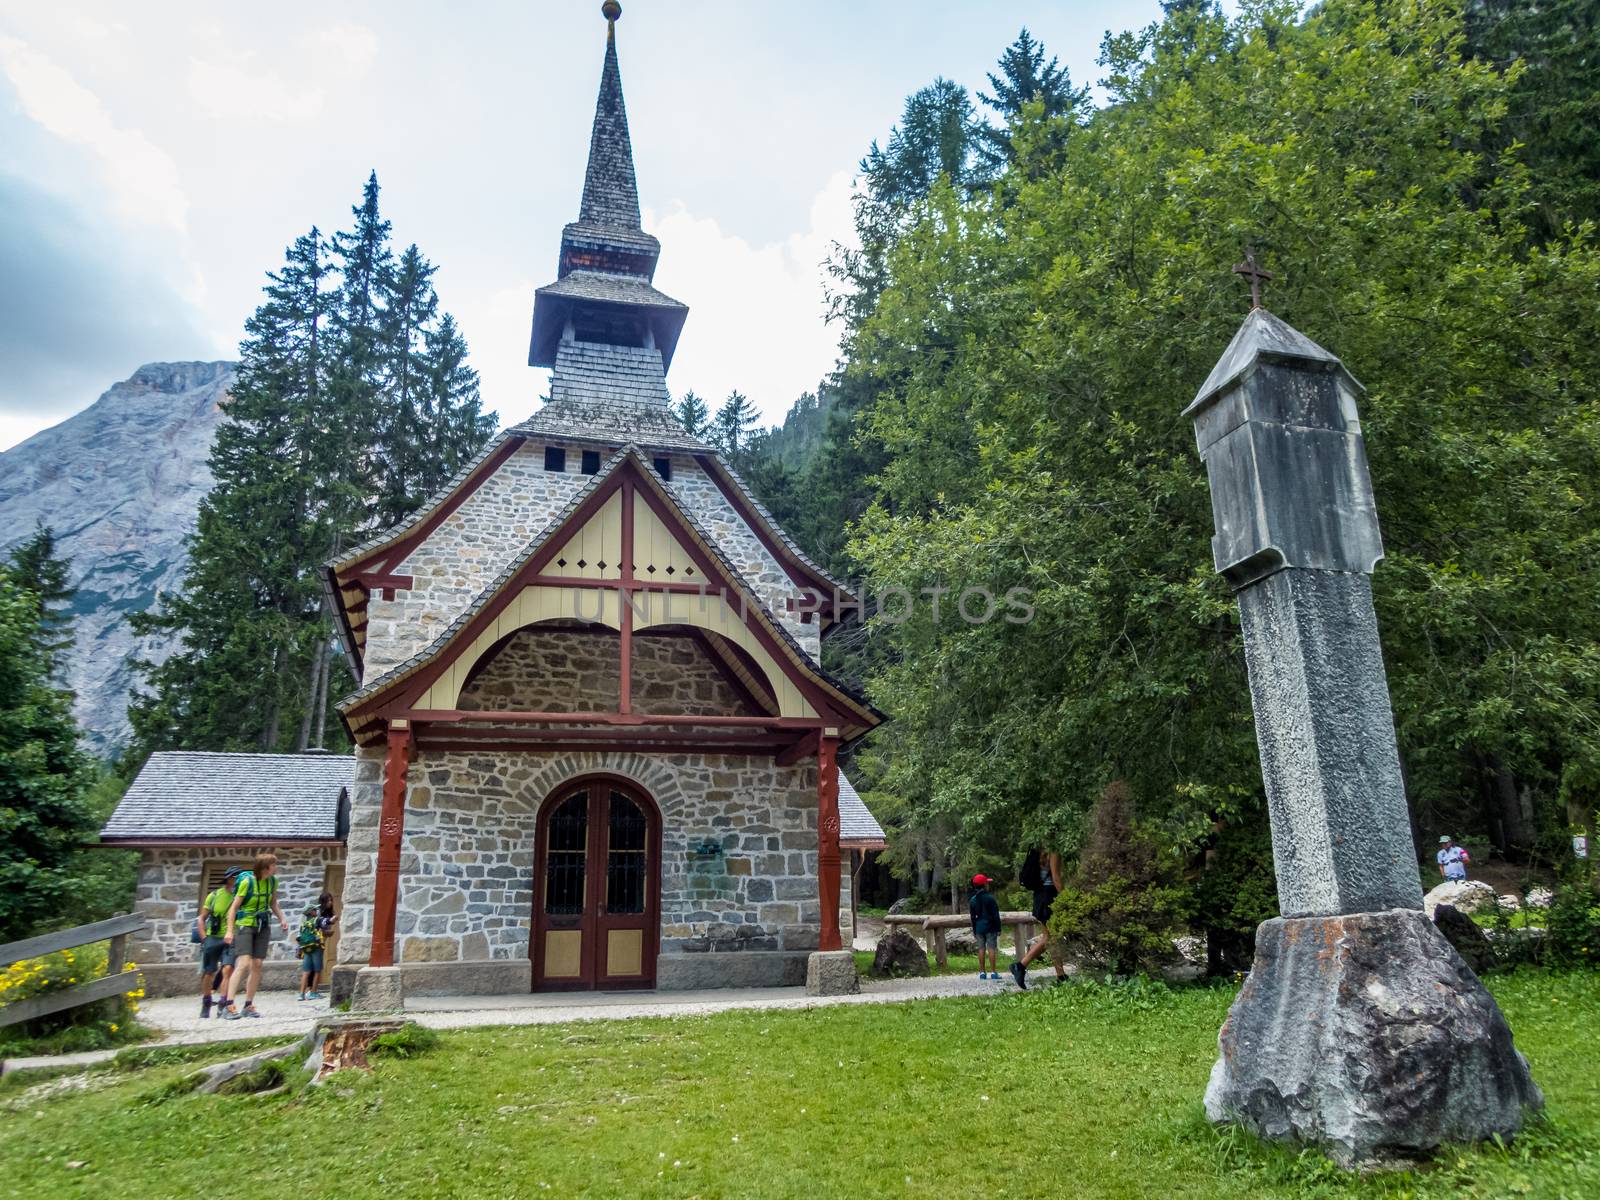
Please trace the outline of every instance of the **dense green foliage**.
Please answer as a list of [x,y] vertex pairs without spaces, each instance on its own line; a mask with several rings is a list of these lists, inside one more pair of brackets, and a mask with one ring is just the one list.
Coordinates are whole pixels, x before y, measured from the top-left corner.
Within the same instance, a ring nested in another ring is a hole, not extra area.
[[250,1189],[269,1195],[305,1193],[309,1173],[336,1183],[312,1192],[345,1196],[619,1196],[748,1198],[874,1196],[1139,1198],[1414,1198],[1584,1197],[1600,1191],[1600,1088],[1582,1037],[1600,1010],[1600,975],[1528,973],[1489,981],[1548,1100],[1548,1115],[1509,1146],[1452,1147],[1412,1170],[1355,1174],[1338,1171],[1316,1152],[1279,1149],[1205,1122],[1199,1101],[1233,989],[1080,984],[966,999],[446,1031],[429,1054],[380,1058],[373,1073],[345,1072],[326,1086],[259,1098],[198,1095],[178,1083],[202,1065],[245,1050],[135,1051],[89,1074],[80,1087],[29,1092],[27,1076],[3,1089],[14,1109],[0,1117],[0,1193],[19,1196],[210,1197],[250,1146]]
[[[1249,246],[1274,273],[1267,307],[1340,356],[1367,388],[1361,411],[1388,554],[1374,581],[1404,766],[1420,830],[1484,833],[1510,857],[1564,851],[1568,823],[1589,824],[1600,789],[1600,542],[1592,515],[1600,473],[1600,345],[1592,335],[1600,262],[1588,229],[1552,234],[1544,218],[1556,173],[1526,165],[1552,154],[1582,173],[1583,151],[1517,145],[1528,71],[1472,54],[1459,13],[1440,3],[1331,0],[1307,12],[1291,2],[1254,2],[1229,19],[1209,3],[1173,4],[1157,26],[1107,37],[1101,57],[1108,104],[1085,117],[1024,105],[1011,122],[1009,165],[984,189],[952,170],[896,209],[891,234],[868,222],[861,255],[837,263],[848,336],[828,443],[774,506],[802,538],[854,521],[849,547],[809,541],[831,565],[883,588],[947,589],[943,605],[836,640],[892,717],[856,770],[897,803],[906,831],[946,830],[958,865],[1040,838],[1074,852],[1091,802],[1111,780],[1124,780],[1169,845],[1195,847],[1218,830],[1265,825],[1235,605],[1212,571],[1208,490],[1183,408],[1226,345],[1248,302],[1229,269]],[[1239,924],[1270,884],[1258,838],[1216,838],[1212,877],[1250,884],[1223,924]],[[966,624],[951,603],[965,587],[1031,593],[1032,621]],[[1573,65],[1569,101],[1593,103],[1593,90]]]
[[479,449],[493,428],[480,408],[476,373],[465,365],[466,345],[450,316],[440,314],[431,265],[414,245],[394,257],[374,175],[367,183],[351,229],[326,241],[315,227],[288,247],[283,267],[269,274],[264,301],[247,323],[239,371],[209,461],[216,484],[202,504],[181,594],[164,596],[158,610],[134,619],[138,630],[177,636],[180,648],[162,664],[142,668],[150,690],[130,705],[136,743],[133,759],[158,748],[285,750],[324,745],[329,704],[351,680],[342,658],[334,658],[318,570],[329,556],[406,516]]
[[50,531],[41,530],[0,567],[0,942],[14,940],[44,928],[71,923],[65,917],[73,909],[79,845],[97,831],[97,812],[88,797],[96,775],[91,759],[79,748],[79,730],[71,714],[71,695],[59,687],[53,677],[64,638],[69,636],[52,606],[69,596],[65,588],[66,564],[55,558]]

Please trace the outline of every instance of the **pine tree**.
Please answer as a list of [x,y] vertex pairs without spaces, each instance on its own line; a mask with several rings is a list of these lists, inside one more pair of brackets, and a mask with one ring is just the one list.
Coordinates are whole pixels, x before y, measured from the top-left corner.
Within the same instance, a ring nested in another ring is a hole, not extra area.
[[74,883],[69,865],[79,844],[94,833],[94,816],[84,798],[94,776],[90,759],[81,751],[68,695],[51,683],[51,655],[45,648],[55,635],[42,615],[47,604],[6,569],[0,569],[0,942],[15,940],[62,920]]
[[746,450],[758,418],[756,408],[743,393],[733,390],[716,412],[711,432],[711,443],[723,454],[737,465]]
[[31,537],[13,550],[10,557],[10,571],[13,579],[35,603],[41,652],[46,656],[52,678],[60,675],[62,653],[72,644],[72,618],[68,610],[78,590],[69,584],[70,561],[56,556],[56,537],[53,529],[41,522]]
[[685,392],[674,407],[675,413],[684,427],[691,435],[700,436],[706,432],[710,418],[708,406],[696,393],[691,390]]
[[426,330],[423,360],[427,455],[417,466],[419,491],[425,498],[442,488],[476,452],[495,429],[495,417],[482,412],[478,373],[467,364],[468,346],[452,316],[445,312],[435,329]]
[[314,568],[332,543],[341,505],[329,504],[331,468],[345,445],[345,433],[321,411],[332,366],[330,330],[336,298],[324,240],[315,228],[288,248],[284,268],[270,274],[265,301],[247,323],[239,370],[209,460],[215,486],[202,503],[181,594],[162,597],[160,610],[132,618],[136,632],[173,634],[181,639],[178,649],[160,666],[141,666],[154,694],[135,696],[129,710],[137,738],[147,748],[173,746],[227,749],[279,749],[286,709],[307,703],[309,695],[296,695],[321,632],[319,587]]
[[406,517],[427,496],[422,486],[423,464],[434,456],[427,434],[428,369],[425,360],[426,335],[438,312],[438,300],[431,281],[436,269],[413,244],[407,248],[385,282],[385,305],[378,324],[378,349],[382,373],[382,390],[379,403],[378,452],[384,469],[378,480],[376,523],[380,527],[391,525]]
[[978,93],[978,98],[1001,119],[999,127],[980,122],[975,130],[978,158],[992,174],[1009,168],[1013,157],[1012,133],[1031,105],[1038,105],[1038,115],[1047,120],[1063,118],[1073,122],[1088,103],[1088,88],[1073,88],[1068,72],[1053,55],[1046,63],[1044,45],[1036,41],[1024,27],[1015,42],[1004,51],[999,62],[999,73],[990,72],[987,76],[993,94]]

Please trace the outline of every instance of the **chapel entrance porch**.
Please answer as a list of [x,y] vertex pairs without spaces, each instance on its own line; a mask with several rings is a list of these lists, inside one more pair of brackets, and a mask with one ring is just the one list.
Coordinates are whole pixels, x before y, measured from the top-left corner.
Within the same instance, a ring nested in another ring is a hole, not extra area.
[[563,784],[541,807],[537,828],[530,948],[534,991],[654,988],[660,933],[661,820],[656,804],[634,784],[606,775]]

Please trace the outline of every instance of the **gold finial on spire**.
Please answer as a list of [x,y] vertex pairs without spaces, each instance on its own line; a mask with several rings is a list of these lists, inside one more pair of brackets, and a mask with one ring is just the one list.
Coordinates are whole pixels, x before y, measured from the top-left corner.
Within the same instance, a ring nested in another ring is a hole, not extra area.
[[610,24],[614,24],[620,17],[622,11],[621,4],[616,0],[604,0],[601,9],[602,14]]

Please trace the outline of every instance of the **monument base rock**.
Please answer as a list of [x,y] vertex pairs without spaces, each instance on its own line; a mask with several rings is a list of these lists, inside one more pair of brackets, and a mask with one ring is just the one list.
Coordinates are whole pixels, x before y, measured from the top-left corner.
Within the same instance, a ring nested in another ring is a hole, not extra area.
[[1257,928],[1255,963],[1219,1035],[1219,1055],[1204,1100],[1211,1121],[1238,1124],[1267,1139],[1317,1145],[1346,1168],[1417,1155],[1446,1142],[1467,1142],[1518,1133],[1527,1110],[1542,1107],[1543,1098],[1493,998],[1422,911],[1399,909],[1380,912],[1267,920]]

